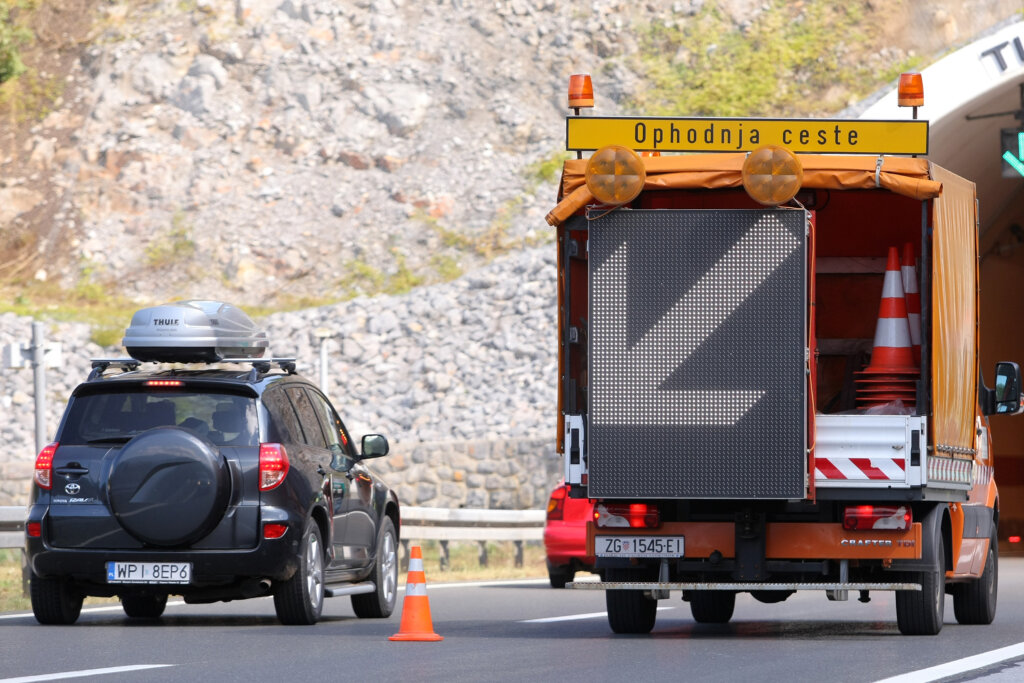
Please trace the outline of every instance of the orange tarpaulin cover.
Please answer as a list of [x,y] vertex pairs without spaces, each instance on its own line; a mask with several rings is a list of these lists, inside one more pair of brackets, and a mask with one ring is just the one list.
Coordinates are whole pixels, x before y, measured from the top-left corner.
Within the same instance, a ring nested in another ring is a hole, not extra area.
[[934,202],[933,218],[932,337],[933,358],[931,378],[933,390],[933,445],[937,450],[946,451],[947,447],[974,449],[976,396],[979,378],[978,357],[978,317],[976,192],[974,184],[938,166],[931,165],[931,176],[942,184],[942,193]]
[[[942,185],[930,176],[928,162],[923,159],[894,157],[816,155],[798,155],[804,169],[803,187],[817,189],[869,189],[878,187],[916,199],[930,199],[939,196]],[[670,189],[718,189],[742,186],[741,171],[746,153],[728,153],[650,157],[643,158],[647,175],[643,190]],[[565,161],[560,192],[560,202],[547,216],[548,224],[559,225],[583,207],[596,202],[585,184],[584,175],[587,159]]]

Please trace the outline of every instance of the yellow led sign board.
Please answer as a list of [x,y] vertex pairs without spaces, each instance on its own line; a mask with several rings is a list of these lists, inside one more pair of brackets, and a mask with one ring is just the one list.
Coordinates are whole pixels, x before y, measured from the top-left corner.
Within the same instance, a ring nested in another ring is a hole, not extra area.
[[638,151],[687,152],[747,152],[767,144],[782,146],[795,153],[878,154],[926,155],[928,151],[928,122],[920,120],[884,121],[829,119],[767,119],[655,117],[647,118],[619,117],[568,117],[567,122],[566,149],[576,151],[595,150],[608,145],[620,145]]

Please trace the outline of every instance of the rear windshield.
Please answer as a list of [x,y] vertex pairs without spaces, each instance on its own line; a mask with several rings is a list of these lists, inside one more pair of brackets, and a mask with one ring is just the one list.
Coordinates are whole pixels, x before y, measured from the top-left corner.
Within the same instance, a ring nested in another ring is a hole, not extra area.
[[78,396],[72,404],[59,440],[63,444],[117,443],[127,441],[137,434],[158,426],[176,426],[190,430],[219,446],[251,446],[258,442],[258,429],[256,399],[248,397],[221,393],[120,391],[116,393],[98,393]]

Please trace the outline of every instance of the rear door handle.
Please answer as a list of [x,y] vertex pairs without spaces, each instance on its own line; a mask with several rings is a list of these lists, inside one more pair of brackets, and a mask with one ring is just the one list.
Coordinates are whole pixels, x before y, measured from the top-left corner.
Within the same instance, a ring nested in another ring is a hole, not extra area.
[[60,467],[55,470],[56,473],[62,475],[85,475],[90,471],[86,468],[82,467]]

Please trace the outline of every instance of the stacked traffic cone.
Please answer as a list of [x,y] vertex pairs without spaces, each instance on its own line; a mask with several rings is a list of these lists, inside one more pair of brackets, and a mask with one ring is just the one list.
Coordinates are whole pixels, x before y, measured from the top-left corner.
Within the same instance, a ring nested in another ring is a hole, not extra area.
[[891,247],[889,251],[871,362],[868,367],[856,374],[856,401],[859,409],[898,401],[911,406],[916,403],[916,385],[920,372],[913,354],[906,300],[903,289],[901,265],[897,247]]
[[408,575],[399,632],[388,639],[394,641],[441,641],[443,637],[434,633],[430,613],[429,602],[426,592],[426,583],[420,546],[412,546],[410,555]]
[[901,265],[902,281],[906,302],[913,356],[916,364],[920,365],[921,353],[921,302],[917,279],[913,243],[907,242],[904,246]]

